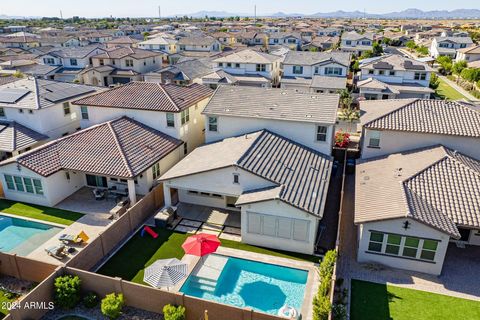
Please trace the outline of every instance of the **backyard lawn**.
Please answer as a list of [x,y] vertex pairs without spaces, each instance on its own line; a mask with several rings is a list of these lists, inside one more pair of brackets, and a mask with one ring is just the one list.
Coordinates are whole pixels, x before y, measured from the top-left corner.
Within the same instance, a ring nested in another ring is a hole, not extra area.
[[480,302],[463,299],[411,289],[356,280],[352,280],[351,296],[351,320],[369,319],[370,320],[387,320],[391,319],[396,320],[451,320],[480,319]]
[[2,319],[9,313],[7,309],[5,308],[4,308],[6,303],[14,301],[16,299],[12,299],[8,298],[7,299],[6,292],[2,290],[0,290],[0,319]]
[[[135,235],[109,260],[97,272],[109,276],[117,277],[138,283],[143,283],[144,268],[148,266],[159,259],[174,258],[182,259],[184,252],[181,246],[185,240],[190,234],[179,233],[159,228],[152,228],[160,235],[155,239],[148,235],[141,237],[140,232]],[[222,246],[232,248],[282,257],[294,259],[298,259],[318,262],[319,258],[295,253],[285,252],[252,246],[233,241],[221,239]]]
[[439,85],[435,93],[438,96],[443,99],[452,100],[457,100],[466,99],[466,97],[452,87],[442,79],[439,76]]
[[26,217],[32,218],[45,221],[50,222],[66,225],[70,225],[84,215],[76,212],[69,211],[48,207],[7,200],[5,199],[0,199],[0,212]]

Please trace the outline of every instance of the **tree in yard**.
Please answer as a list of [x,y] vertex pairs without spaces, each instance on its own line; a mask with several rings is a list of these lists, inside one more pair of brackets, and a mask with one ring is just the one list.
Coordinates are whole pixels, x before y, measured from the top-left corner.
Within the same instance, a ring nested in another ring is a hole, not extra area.
[[412,50],[415,50],[416,46],[415,42],[412,40],[408,41],[407,41],[405,45],[406,45],[406,47]]
[[467,66],[467,62],[464,60],[460,60],[460,61],[453,63],[452,68],[452,72],[457,75],[460,75],[463,69],[465,69]]
[[390,45],[392,41],[390,38],[386,37],[382,39],[382,43],[388,45]]
[[360,59],[366,59],[371,58],[375,56],[373,51],[372,50],[368,50],[364,52],[363,52],[361,56],[360,55]]
[[436,73],[432,73],[431,76],[430,80],[429,87],[435,90],[436,89],[438,88],[440,81]]
[[451,73],[452,65],[452,58],[448,56],[440,56],[436,59],[440,66],[439,70],[442,74],[446,75]]
[[374,43],[373,44],[373,56],[378,56],[382,55],[383,51],[383,48],[380,43],[376,42]]

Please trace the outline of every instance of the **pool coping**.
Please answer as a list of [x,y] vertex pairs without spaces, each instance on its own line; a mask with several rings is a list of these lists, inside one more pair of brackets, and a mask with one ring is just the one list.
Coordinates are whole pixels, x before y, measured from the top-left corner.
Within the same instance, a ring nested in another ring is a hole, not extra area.
[[[318,264],[311,262],[280,257],[259,253],[224,247],[220,246],[214,254],[216,254],[249,260],[257,262],[271,264],[308,271],[307,281],[305,287],[305,292],[302,306],[300,312],[302,316],[302,319],[313,319],[313,306],[312,304],[313,298],[317,291],[320,281],[317,270]],[[188,264],[189,275],[183,279],[172,288],[172,291],[178,292],[186,281],[195,268],[200,267],[201,258],[199,257],[186,254],[182,259],[182,261]],[[260,311],[255,311],[258,312],[264,312]]]
[[6,216],[11,218],[15,218],[39,223],[52,226],[57,227],[64,229],[67,227],[68,227],[68,225],[58,224],[60,223],[51,222],[39,219],[32,218],[19,215],[12,214],[3,212],[4,211],[0,211],[0,215]]

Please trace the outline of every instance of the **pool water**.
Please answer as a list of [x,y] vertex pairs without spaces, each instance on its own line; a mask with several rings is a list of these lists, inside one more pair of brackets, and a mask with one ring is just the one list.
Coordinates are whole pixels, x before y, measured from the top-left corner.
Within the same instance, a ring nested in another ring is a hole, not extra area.
[[62,228],[57,227],[45,224],[7,216],[0,215],[0,251],[2,252],[15,253],[22,256],[26,256],[45,242],[54,236],[62,230]]
[[189,276],[180,291],[188,295],[238,307],[249,307],[255,310],[276,315],[281,307],[286,304],[293,307],[300,312],[304,298],[305,289],[308,275],[308,271],[248,260],[218,255],[209,255],[204,261],[203,265]]

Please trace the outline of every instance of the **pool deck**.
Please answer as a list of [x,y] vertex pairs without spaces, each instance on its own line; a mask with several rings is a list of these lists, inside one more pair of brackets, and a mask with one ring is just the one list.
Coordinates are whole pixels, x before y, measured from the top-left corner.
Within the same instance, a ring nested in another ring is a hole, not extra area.
[[[308,276],[305,291],[304,301],[301,309],[302,319],[308,320],[313,319],[312,301],[315,294],[317,292],[320,281],[317,270],[318,264],[311,262],[296,260],[268,255],[229,248],[223,247],[219,247],[215,253],[216,254],[233,257],[266,263],[278,265],[286,267],[299,269],[308,271]],[[207,260],[213,262],[214,260],[208,258],[208,256],[201,258],[187,254],[181,260],[189,265],[189,275],[198,271]],[[185,278],[176,285],[171,291],[178,292],[186,280],[188,278]]]

